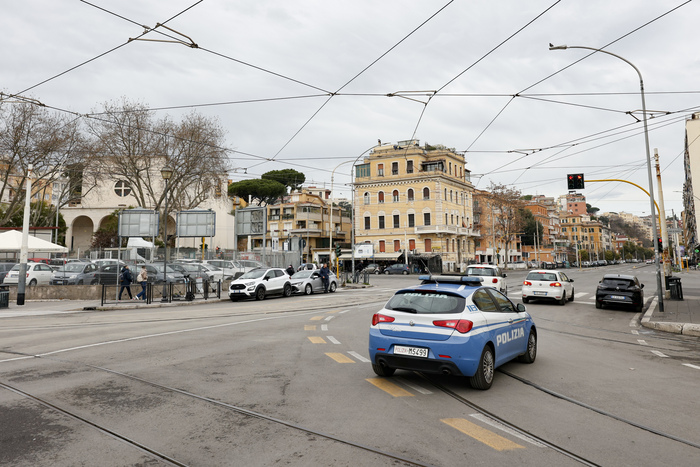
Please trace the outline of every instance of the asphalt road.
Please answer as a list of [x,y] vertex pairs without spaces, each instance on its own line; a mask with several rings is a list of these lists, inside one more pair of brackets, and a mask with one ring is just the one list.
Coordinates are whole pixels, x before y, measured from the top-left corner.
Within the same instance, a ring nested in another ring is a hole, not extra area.
[[[567,304],[533,303],[526,305],[539,329],[538,357],[533,365],[510,363],[501,368],[490,391],[473,391],[461,377],[429,377],[399,370],[392,378],[376,378],[366,357],[369,319],[398,288],[416,282],[416,276],[371,276],[373,287],[305,297],[273,298],[260,302],[221,302],[170,308],[24,316],[3,319],[0,331],[0,465],[24,466],[221,465],[375,466],[380,465],[514,465],[537,466],[588,465],[696,465],[700,456],[697,391],[700,380],[700,340],[693,337],[667,334],[639,327],[639,316],[625,309],[595,309],[592,295],[603,272],[636,273],[645,284],[647,300],[653,297],[655,282],[653,268],[621,265],[598,269],[567,271],[575,281],[575,301]],[[508,273],[509,294],[516,302],[525,271]]]

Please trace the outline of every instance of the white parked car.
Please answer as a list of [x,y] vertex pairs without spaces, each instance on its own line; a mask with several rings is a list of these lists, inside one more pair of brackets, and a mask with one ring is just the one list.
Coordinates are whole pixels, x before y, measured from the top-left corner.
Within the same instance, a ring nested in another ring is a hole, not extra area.
[[229,276],[234,279],[239,277],[245,272],[244,268],[241,264],[236,261],[217,259],[212,260],[207,260],[202,262],[205,264],[210,264],[217,267],[222,269],[225,276]]
[[198,266],[201,267],[204,273],[207,277],[210,282],[214,282],[221,281],[222,283],[226,281],[232,280],[234,276],[233,274],[229,274],[223,269],[208,263],[199,263]]
[[566,301],[574,301],[574,280],[569,278],[564,272],[556,270],[531,270],[522,284],[522,301],[527,304],[531,300],[537,300],[541,299],[557,301],[561,305],[565,305]]
[[505,279],[507,275],[501,271],[499,267],[491,265],[471,265],[467,267],[465,275],[473,277],[482,277],[482,286],[489,286],[495,288],[507,296],[507,284]]
[[[29,262],[27,265],[27,275],[25,284],[28,286],[43,285],[50,285],[53,273],[54,272],[50,266],[44,263],[35,263]],[[2,284],[18,284],[19,278],[20,264],[16,264],[7,274]]]
[[232,281],[229,287],[229,298],[233,301],[244,298],[254,298],[257,300],[262,300],[267,296],[273,294],[279,294],[288,297],[292,295],[292,288],[289,275],[282,268],[258,268],[250,271],[244,274],[237,279]]

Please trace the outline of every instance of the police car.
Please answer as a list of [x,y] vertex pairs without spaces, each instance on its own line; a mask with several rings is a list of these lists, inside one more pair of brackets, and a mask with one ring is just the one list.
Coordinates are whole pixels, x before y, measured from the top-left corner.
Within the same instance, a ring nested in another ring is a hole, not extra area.
[[373,315],[369,336],[369,352],[374,372],[380,376],[392,376],[397,368],[428,373],[467,376],[472,387],[483,390],[489,389],[493,382],[494,370],[501,365],[514,359],[527,363],[534,363],[537,352],[537,334],[534,322],[521,303],[515,304],[494,287],[482,285],[482,278],[462,276],[419,276],[422,283],[414,287],[399,290],[378,313]]

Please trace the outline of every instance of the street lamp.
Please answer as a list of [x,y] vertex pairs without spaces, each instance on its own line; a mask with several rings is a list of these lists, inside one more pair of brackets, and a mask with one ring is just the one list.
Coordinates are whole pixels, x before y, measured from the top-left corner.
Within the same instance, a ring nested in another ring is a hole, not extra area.
[[167,238],[168,204],[168,182],[173,174],[173,169],[166,165],[161,170],[161,175],[165,182],[165,198],[164,221],[164,232],[163,236],[165,249],[164,252],[164,278],[161,302],[168,302],[167,293]]
[[[632,67],[637,72],[640,82],[640,90],[642,105],[643,126],[645,139],[646,161],[647,165],[650,200],[650,207],[652,215],[652,227],[655,239],[657,232],[657,226],[655,212],[655,204],[653,186],[653,181],[647,121],[647,117],[643,79],[641,73],[637,67],[625,58],[605,50],[582,46],[568,46],[566,45],[554,46],[550,44],[549,50],[584,49],[600,52],[617,58],[623,61]],[[659,308],[662,313],[664,310],[664,301],[663,303],[664,292],[662,285],[659,254],[655,247],[655,262]],[[659,221],[666,221],[661,219]]]

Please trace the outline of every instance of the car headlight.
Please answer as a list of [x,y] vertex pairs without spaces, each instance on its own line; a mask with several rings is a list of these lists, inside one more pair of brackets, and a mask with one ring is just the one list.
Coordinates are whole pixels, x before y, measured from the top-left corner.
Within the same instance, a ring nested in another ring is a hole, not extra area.
[[78,278],[77,277],[77,275],[75,274],[73,275],[72,275],[67,278],[72,279]]
[[247,282],[243,284],[247,287],[250,287],[255,285],[255,282]]

